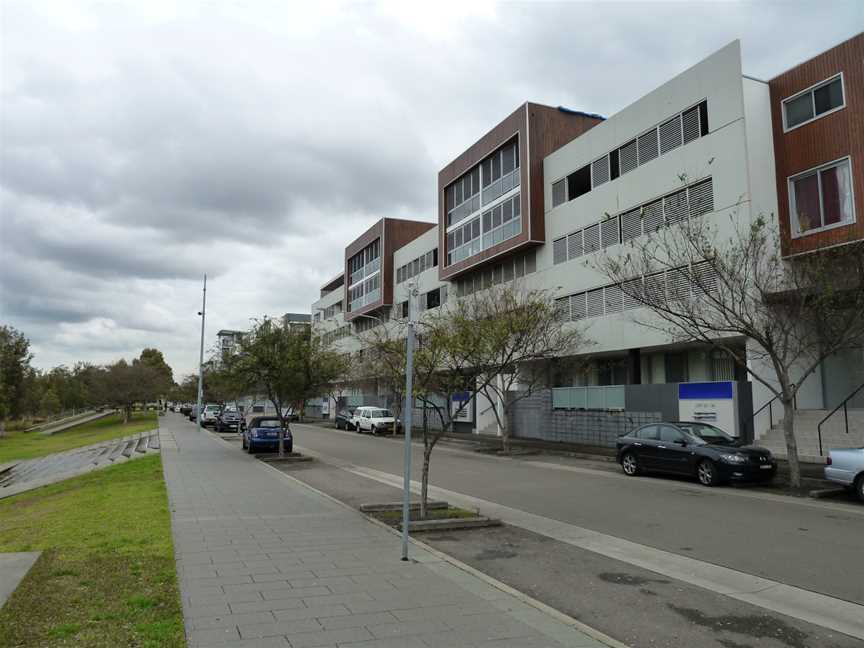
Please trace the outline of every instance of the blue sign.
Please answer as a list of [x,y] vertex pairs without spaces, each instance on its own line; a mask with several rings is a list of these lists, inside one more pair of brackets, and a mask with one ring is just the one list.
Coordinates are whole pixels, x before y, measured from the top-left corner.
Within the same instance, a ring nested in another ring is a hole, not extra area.
[[721,400],[734,398],[734,387],[732,382],[706,382],[702,383],[679,383],[679,400]]

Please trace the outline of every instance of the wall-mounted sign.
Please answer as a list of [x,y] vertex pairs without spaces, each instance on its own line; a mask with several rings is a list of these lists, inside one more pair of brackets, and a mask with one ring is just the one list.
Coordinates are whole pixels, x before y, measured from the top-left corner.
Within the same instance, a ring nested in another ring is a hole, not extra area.
[[737,405],[736,401],[737,397],[735,382],[679,383],[679,420],[684,421],[703,422],[716,426],[732,436],[739,436],[736,417]]

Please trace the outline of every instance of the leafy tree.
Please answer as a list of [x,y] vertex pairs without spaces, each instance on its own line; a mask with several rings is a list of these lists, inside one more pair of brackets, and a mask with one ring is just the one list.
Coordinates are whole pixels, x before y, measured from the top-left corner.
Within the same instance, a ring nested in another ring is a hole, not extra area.
[[23,333],[10,326],[3,325],[0,329],[0,434],[7,417],[15,419],[21,416],[26,394],[25,389],[32,356],[29,350],[30,343]]
[[171,388],[174,384],[173,375],[173,371],[164,358],[162,352],[154,348],[144,348],[137,361],[151,369],[153,373],[153,386],[157,392],[156,396],[165,395]]
[[127,362],[122,359],[111,365],[107,366],[102,376],[101,395],[101,400],[122,409],[124,416],[124,423],[129,421],[134,403],[151,401],[158,397],[163,391],[165,376],[153,367],[139,361]]
[[42,413],[48,416],[56,415],[62,409],[62,404],[56,392],[51,388],[43,393],[40,402],[40,408]]
[[231,371],[239,385],[244,388],[263,392],[274,407],[280,421],[279,444],[279,457],[284,456],[284,431],[288,425],[285,416],[287,407],[291,406],[297,411],[301,410],[307,399],[321,393],[339,374],[344,363],[340,355],[323,347],[317,337],[312,337],[307,327],[293,327],[278,319],[264,318],[256,323],[240,343],[240,350],[231,366]]
[[[595,266],[621,287],[624,295],[649,309],[649,317],[640,318],[640,324],[662,331],[677,341],[697,341],[724,351],[778,399],[784,407],[783,427],[790,470],[790,486],[800,487],[800,469],[794,427],[796,395],[804,381],[829,356],[861,342],[864,331],[864,243],[858,242],[798,257],[783,258],[776,230],[776,220],[760,215],[747,220],[732,214],[723,229],[705,218],[695,217],[646,235],[626,246],[622,253],[600,255]],[[743,347],[738,341],[743,337],[753,343]]]

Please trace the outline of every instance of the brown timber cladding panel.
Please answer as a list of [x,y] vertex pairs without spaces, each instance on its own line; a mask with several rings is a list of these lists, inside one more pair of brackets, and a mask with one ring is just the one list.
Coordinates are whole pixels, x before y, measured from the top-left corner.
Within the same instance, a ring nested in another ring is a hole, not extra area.
[[[807,252],[864,238],[864,125],[864,34],[860,34],[769,81],[777,178],[779,217],[783,254],[790,255]],[[847,156],[851,158],[856,222],[846,226],[802,236],[796,239],[791,237],[788,178],[813,167]],[[801,126],[787,133],[783,133],[782,100],[840,72],[844,75],[845,108]]]
[[[582,134],[603,120],[560,111],[556,108],[526,102],[439,172],[438,187],[439,255],[439,279],[447,280],[480,266],[503,253],[516,252],[545,241],[543,159],[552,152]],[[446,221],[444,189],[451,183],[511,138],[518,135],[520,163],[520,207],[523,223],[522,232],[517,236],[452,265],[446,267]]]

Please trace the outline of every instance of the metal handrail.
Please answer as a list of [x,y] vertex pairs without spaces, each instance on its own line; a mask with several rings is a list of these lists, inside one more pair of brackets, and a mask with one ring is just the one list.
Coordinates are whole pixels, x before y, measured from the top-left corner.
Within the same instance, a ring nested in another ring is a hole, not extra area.
[[821,429],[823,423],[827,420],[842,407],[844,411],[844,419],[845,433],[849,434],[848,413],[848,401],[852,399],[856,394],[864,388],[864,382],[854,390],[839,404],[818,423],[817,428],[819,448],[819,455],[823,457],[823,449]]
[[[752,424],[753,428],[753,436],[755,439],[755,420],[758,415],[767,408],[769,412],[769,429],[773,428],[773,402],[780,399],[780,396],[775,396],[755,411],[749,419],[744,419],[742,422],[745,428],[748,423]],[[797,409],[797,393],[793,400],[793,408]]]

